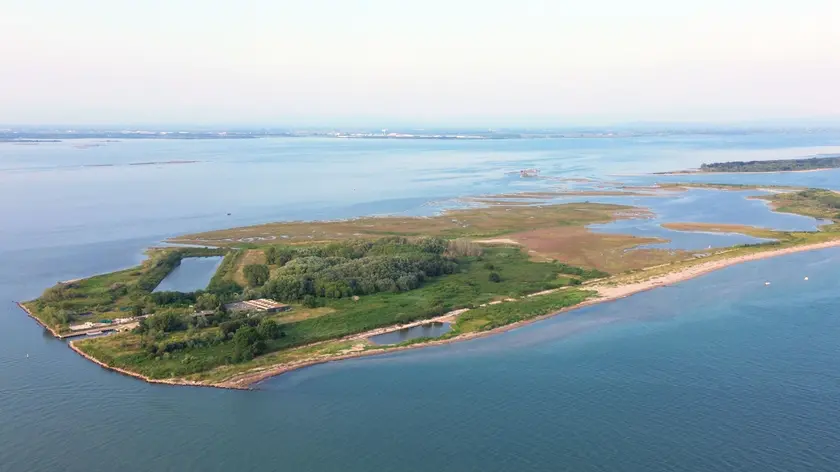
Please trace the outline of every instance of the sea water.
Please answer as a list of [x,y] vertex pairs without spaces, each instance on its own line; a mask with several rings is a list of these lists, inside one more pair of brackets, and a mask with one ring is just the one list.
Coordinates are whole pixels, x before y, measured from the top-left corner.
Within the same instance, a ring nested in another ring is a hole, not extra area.
[[[564,140],[463,143],[367,142],[316,140],[273,140],[193,142],[134,141],[81,150],[64,143],[33,146],[0,145],[0,355],[0,471],[293,470],[507,471],[511,470],[638,471],[835,471],[840,469],[840,368],[840,302],[837,297],[840,250],[825,250],[748,263],[612,303],[589,307],[499,335],[463,343],[312,367],[269,380],[250,392],[151,385],[100,368],[78,356],[24,315],[12,301],[32,298],[58,281],[129,267],[142,261],[142,250],[180,233],[284,219],[337,218],[368,214],[424,214],[437,202],[459,196],[537,189],[541,184],[505,175],[512,168],[539,167],[561,175],[608,177],[606,173],[666,170],[740,156],[799,157],[838,144],[837,136],[727,137],[702,136],[640,140]],[[819,173],[745,177],[760,183],[838,183]],[[198,159],[199,163],[131,166],[132,162]],[[88,163],[120,165],[85,167]]]

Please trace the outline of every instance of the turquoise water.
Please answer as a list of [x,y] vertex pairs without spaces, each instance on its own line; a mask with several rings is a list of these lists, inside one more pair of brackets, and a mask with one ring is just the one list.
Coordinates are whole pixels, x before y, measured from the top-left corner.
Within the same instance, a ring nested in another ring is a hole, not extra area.
[[439,322],[435,323],[430,323],[403,329],[370,337],[369,340],[376,344],[383,345],[397,344],[403,342],[414,339],[423,338],[436,338],[448,332],[451,328],[450,323],[444,323]]
[[[827,250],[744,264],[680,284],[574,312],[496,336],[458,344],[312,367],[263,382],[253,393],[151,385],[101,369],[74,354],[21,313],[12,301],[31,298],[57,281],[128,267],[142,260],[142,250],[169,236],[199,230],[282,219],[333,218],[382,213],[427,214],[437,210],[437,202],[464,195],[536,189],[549,183],[505,176],[507,170],[534,166],[557,175],[606,177],[610,173],[655,171],[687,167],[726,156],[796,157],[840,145],[837,135],[708,136],[638,140],[576,140],[463,143],[266,140],[243,142],[125,142],[81,151],[69,145],[0,146],[0,332],[0,471],[220,471],[224,470],[575,471],[783,472],[840,471],[840,302],[837,297],[840,250]],[[748,214],[729,211],[733,196],[714,200],[657,204],[658,218],[737,219],[743,216],[771,225],[814,223],[804,220],[784,222],[757,207]],[[829,173],[747,176],[757,182],[839,186]],[[197,164],[132,166],[127,163],[170,160],[200,160]],[[122,163],[112,167],[84,167],[92,163]]]
[[206,288],[222,261],[223,257],[194,257],[192,258],[186,258],[181,261],[180,265],[164,278],[154,291],[171,291],[190,292],[198,290],[202,290]]

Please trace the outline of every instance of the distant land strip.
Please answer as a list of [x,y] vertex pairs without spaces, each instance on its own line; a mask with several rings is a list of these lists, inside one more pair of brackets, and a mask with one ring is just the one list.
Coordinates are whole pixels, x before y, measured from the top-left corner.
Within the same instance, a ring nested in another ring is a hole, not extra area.
[[803,172],[820,171],[840,168],[840,155],[831,155],[829,156],[817,156],[808,158],[755,161],[734,161],[717,163],[703,164],[699,169],[670,172],[661,172],[655,174],[660,175],[711,173],[767,173],[790,172]]

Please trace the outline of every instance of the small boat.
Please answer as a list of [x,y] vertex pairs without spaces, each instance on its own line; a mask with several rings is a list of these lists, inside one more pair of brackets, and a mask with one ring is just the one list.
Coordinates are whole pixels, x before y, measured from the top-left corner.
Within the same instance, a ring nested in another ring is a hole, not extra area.
[[92,336],[99,335],[103,334],[103,331],[99,330],[100,331],[91,331],[86,333],[87,336]]
[[769,282],[765,282],[765,286],[768,286],[772,284],[768,281]]
[[809,277],[805,276],[807,277],[804,277],[804,280],[807,281],[809,280]]

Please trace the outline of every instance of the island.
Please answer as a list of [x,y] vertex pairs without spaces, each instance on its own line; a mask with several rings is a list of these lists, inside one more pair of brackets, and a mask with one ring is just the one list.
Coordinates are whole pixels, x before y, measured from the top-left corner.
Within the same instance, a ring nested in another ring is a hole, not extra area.
[[[577,203],[535,205],[495,205],[448,211],[432,217],[375,217],[336,221],[275,223],[181,236],[167,242],[185,245],[149,249],[143,264],[124,270],[56,284],[36,299],[18,304],[56,337],[69,339],[71,349],[106,368],[149,381],[170,384],[245,389],[266,378],[317,363],[464,340],[494,333],[581,306],[617,299],[633,293],[666,285],[740,262],[789,253],[840,245],[840,194],[820,189],[785,190],[758,197],[766,199],[774,209],[832,220],[815,232],[791,232],[727,225],[675,224],[675,230],[741,232],[767,238],[769,242],[696,252],[638,248],[661,240],[588,231],[587,225],[648,215],[645,209],[613,204]],[[155,290],[164,278],[189,257],[224,257],[206,289],[187,293]]]
[[763,173],[820,171],[840,168],[840,154],[830,156],[819,156],[807,158],[755,161],[738,161],[704,164],[698,169],[684,171],[661,173],[659,174],[714,173]]

